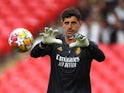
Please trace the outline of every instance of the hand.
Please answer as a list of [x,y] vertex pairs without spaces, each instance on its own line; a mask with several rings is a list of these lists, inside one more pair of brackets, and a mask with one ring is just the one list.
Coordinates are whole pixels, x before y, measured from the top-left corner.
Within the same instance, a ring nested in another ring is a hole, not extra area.
[[42,37],[42,43],[45,44],[54,44],[52,43],[62,44],[62,40],[58,39],[57,39],[54,37],[58,34],[58,30],[54,30],[51,28],[45,27],[45,29],[44,33],[40,33],[40,34]]
[[84,36],[80,34],[76,34],[74,37],[76,40],[76,42],[70,44],[69,47],[73,47],[77,46],[81,47],[85,47],[89,46],[89,42],[87,38]]

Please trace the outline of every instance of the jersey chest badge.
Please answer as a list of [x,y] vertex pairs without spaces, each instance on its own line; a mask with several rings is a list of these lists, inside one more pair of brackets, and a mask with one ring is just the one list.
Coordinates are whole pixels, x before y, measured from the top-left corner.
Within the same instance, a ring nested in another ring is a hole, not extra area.
[[75,54],[78,55],[79,55],[81,51],[82,50],[78,47],[77,49],[76,47]]
[[57,48],[57,50],[62,51],[62,47],[61,46]]

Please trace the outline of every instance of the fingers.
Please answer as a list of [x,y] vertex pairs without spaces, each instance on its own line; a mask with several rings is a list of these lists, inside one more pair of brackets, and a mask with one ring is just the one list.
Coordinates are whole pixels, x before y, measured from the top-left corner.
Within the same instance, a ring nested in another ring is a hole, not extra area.
[[76,46],[77,44],[77,42],[75,42],[70,44],[69,45],[70,49],[71,48]]
[[45,26],[44,31],[45,32],[39,33],[39,35],[44,36],[49,35],[50,36],[52,34],[53,30],[52,28],[46,27]]
[[45,33],[39,33],[40,36],[44,36]]
[[58,39],[53,39],[55,40],[54,43],[61,44],[62,44],[62,40]]
[[39,33],[40,36],[45,37],[49,37],[49,36],[54,38],[59,32],[56,28],[56,30],[51,29],[53,28],[46,27],[45,26],[44,31],[43,33]]
[[48,33],[49,32],[49,28],[47,27],[45,27],[44,30],[45,33]]
[[39,35],[44,37],[46,35],[44,34],[49,34],[49,29],[50,28],[46,27],[45,26],[44,31],[45,32],[39,33]]
[[57,29],[55,30],[51,29],[53,28],[45,27],[45,34],[49,34],[49,36],[55,37],[56,34],[58,34],[58,30]]
[[60,32],[56,29],[57,30],[53,30],[53,33],[51,35],[54,37]]
[[39,33],[40,36],[44,37],[44,38],[49,36],[49,34],[43,33]]
[[77,39],[82,39],[82,40],[86,37],[81,34],[76,34],[75,37]]
[[57,36],[55,35],[58,34],[58,30],[56,30],[58,29],[54,30],[51,28],[49,28],[49,33],[48,31],[49,35],[51,35],[53,37]]

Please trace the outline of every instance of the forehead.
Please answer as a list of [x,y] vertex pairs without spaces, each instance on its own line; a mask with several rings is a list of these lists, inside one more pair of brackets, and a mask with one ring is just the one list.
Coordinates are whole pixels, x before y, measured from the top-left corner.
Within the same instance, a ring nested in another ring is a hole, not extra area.
[[65,17],[63,22],[69,22],[74,21],[78,21],[78,19],[74,16],[70,16],[72,17],[66,18]]

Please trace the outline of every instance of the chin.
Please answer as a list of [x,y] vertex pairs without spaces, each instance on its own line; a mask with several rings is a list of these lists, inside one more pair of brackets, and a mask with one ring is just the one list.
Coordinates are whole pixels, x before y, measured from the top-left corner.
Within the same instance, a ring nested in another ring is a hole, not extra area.
[[73,35],[69,35],[68,37],[69,39],[73,39]]

